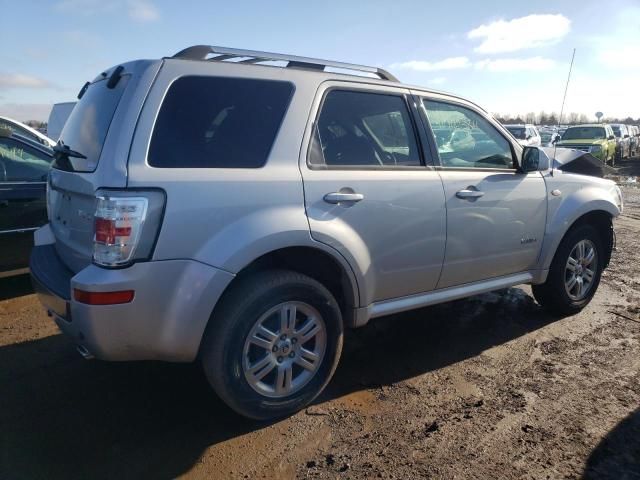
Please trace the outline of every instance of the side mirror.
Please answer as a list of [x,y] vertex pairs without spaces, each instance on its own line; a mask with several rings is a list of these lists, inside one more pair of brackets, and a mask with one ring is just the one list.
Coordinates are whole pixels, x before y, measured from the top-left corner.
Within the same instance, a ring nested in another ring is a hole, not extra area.
[[561,137],[557,136],[553,138],[552,143],[555,144],[561,139],[559,138]]
[[629,138],[629,136],[630,135],[626,134],[625,133],[624,138]]
[[522,159],[520,167],[523,172],[531,172],[538,171],[540,163],[540,151],[537,147],[525,146],[523,152]]
[[610,135],[608,138],[608,140],[615,140],[615,136],[614,135]]
[[525,139],[528,140],[529,140],[533,137],[531,135],[527,135]]

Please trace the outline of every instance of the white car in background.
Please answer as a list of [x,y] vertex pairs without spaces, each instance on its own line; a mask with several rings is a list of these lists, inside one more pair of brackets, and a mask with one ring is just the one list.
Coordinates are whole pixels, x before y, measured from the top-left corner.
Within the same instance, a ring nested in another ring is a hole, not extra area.
[[526,124],[524,125],[505,125],[506,129],[515,137],[522,146],[538,146],[538,148],[542,144],[540,135],[537,129],[534,125]]
[[557,141],[562,137],[556,130],[540,130],[541,146],[546,147],[553,147]]
[[64,102],[54,104],[49,116],[47,126],[47,135],[56,142],[59,138],[65,124],[72,111],[75,106],[76,102]]
[[0,116],[0,127],[4,126],[20,136],[25,137],[47,147],[52,148],[55,146],[56,142],[47,136],[32,128],[16,120],[6,117]]

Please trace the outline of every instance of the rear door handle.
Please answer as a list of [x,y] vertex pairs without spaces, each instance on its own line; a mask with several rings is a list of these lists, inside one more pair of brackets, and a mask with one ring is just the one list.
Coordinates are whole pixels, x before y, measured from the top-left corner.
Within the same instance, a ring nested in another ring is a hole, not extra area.
[[357,193],[351,193],[334,192],[330,193],[327,193],[323,198],[325,202],[333,204],[338,204],[342,202],[358,202],[364,199],[364,195]]
[[463,189],[463,190],[457,192],[456,195],[457,197],[462,199],[473,198],[478,198],[483,196],[484,192],[476,190],[467,189]]

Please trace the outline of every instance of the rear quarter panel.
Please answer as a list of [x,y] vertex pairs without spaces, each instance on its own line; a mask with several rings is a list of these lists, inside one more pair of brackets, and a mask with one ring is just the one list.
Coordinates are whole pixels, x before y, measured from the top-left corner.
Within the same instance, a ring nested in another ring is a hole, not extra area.
[[[163,222],[154,253],[153,260],[192,259],[235,274],[260,256],[278,249],[294,246],[309,246],[327,251],[342,264],[349,275],[354,275],[346,260],[333,249],[318,243],[311,238],[304,205],[303,185],[298,163],[301,142],[314,95],[322,76],[303,71],[216,62],[198,62],[183,60],[166,60],[163,65],[142,111],[131,149],[128,166],[130,187],[158,187],[166,190],[167,202]],[[147,163],[149,143],[160,106],[172,82],[184,75],[192,75],[243,78],[259,78],[292,82],[295,90],[266,164],[263,168],[152,168]]]

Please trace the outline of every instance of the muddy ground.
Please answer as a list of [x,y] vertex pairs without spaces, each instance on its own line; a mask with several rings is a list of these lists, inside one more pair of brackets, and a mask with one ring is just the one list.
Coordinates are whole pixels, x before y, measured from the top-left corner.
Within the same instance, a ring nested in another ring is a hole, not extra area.
[[[312,407],[288,419],[270,424],[255,423],[238,417],[213,396],[197,365],[174,365],[150,362],[115,364],[83,361],[40,307],[25,276],[0,280],[0,479],[75,478],[415,478],[581,478],[640,479],[640,186],[625,185],[626,211],[616,223],[618,249],[593,301],[580,315],[562,319],[552,318],[533,301],[529,287],[515,288],[371,322],[367,327],[348,333],[342,362],[329,388]],[[640,174],[640,159],[620,164],[619,178]]]

